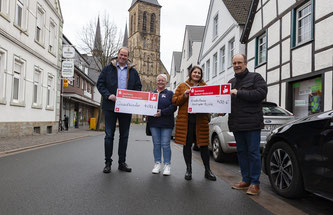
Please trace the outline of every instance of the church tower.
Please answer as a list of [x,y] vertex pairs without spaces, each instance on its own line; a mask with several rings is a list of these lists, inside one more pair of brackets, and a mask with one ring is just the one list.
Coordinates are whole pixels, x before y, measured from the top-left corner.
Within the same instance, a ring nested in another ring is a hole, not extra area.
[[161,6],[157,0],[132,0],[131,6],[129,9],[129,31],[128,46],[130,50],[130,59],[139,73],[143,87],[142,88],[143,91],[153,91],[156,87],[156,77],[160,74],[165,74],[169,77],[168,73],[160,59],[160,16]]

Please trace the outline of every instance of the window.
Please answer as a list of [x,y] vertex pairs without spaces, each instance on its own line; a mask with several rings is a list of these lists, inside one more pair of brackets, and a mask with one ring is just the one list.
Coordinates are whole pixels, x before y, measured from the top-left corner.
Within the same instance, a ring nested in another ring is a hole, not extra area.
[[147,13],[146,10],[143,14],[143,22],[142,31],[146,31],[147,17]]
[[50,23],[50,28],[49,43],[49,52],[53,53],[54,54],[56,49],[55,46],[57,40],[56,29],[56,25],[52,20]]
[[189,59],[192,55],[192,46],[193,44],[191,40],[188,40],[188,57]]
[[24,61],[18,58],[15,58],[14,61],[13,79],[12,90],[12,101],[15,103],[19,103],[23,101],[24,91],[23,92],[24,84],[25,65]]
[[37,12],[36,29],[36,36],[35,38],[37,42],[42,43],[44,42],[44,15],[45,15],[44,11],[41,6],[38,5],[37,8]]
[[130,29],[130,35],[134,34],[133,33],[133,15],[131,16]]
[[218,57],[217,59],[217,54],[216,52],[213,56],[213,77],[217,76],[217,72],[218,60],[217,61]]
[[8,10],[9,0],[0,0],[0,13],[2,13],[8,15]]
[[53,105],[52,98],[53,100],[53,85],[54,87],[53,80],[53,76],[49,75],[48,77],[47,84],[47,102],[46,104],[48,108],[51,108]]
[[210,78],[210,60],[207,60],[206,63],[206,80],[208,81]]
[[205,74],[206,70],[205,69],[205,64],[204,64],[201,66],[202,70],[202,74]]
[[213,23],[214,21],[213,26],[213,41],[218,35],[218,13],[214,18]]
[[293,11],[294,13],[294,22],[293,31],[294,29],[293,36],[294,36],[293,41],[293,46],[296,46],[302,44],[311,40],[312,38],[312,30],[313,26],[312,17],[312,8],[311,1],[309,1],[309,2],[298,8]]
[[76,81],[77,79],[77,83],[76,84],[77,88],[80,88],[80,77],[78,75]]
[[22,30],[26,30],[27,22],[27,16],[26,18],[27,12],[27,0],[17,0],[16,3],[15,20],[15,24]]
[[33,105],[36,106],[41,104],[41,78],[42,70],[38,68],[35,68],[33,79]]
[[154,13],[152,14],[151,15],[150,30],[151,33],[155,33],[155,19],[156,17]]
[[134,13],[134,21],[133,30],[135,33],[136,29],[136,13]]
[[0,103],[3,99],[4,101],[5,93],[5,77],[6,61],[6,52],[4,50],[0,49]]
[[223,46],[220,50],[220,73],[224,72],[225,70],[225,46]]
[[267,38],[266,33],[265,33],[258,37],[257,36],[256,43],[256,66],[260,65],[266,62],[267,60],[266,56],[267,50]]
[[229,43],[229,54],[228,58],[229,56],[229,62],[228,60],[229,64],[228,62],[228,67],[231,67],[232,65],[232,59],[234,55],[235,44],[235,40],[234,38],[230,40]]

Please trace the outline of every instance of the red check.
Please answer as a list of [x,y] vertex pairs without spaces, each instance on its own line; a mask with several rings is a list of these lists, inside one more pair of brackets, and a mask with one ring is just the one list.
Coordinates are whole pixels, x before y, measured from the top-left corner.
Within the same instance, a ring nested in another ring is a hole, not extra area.
[[118,89],[116,98],[117,97],[114,110],[115,112],[132,114],[147,115],[152,116],[157,113],[158,101],[158,93],[145,92],[139,91],[128,90],[122,89]]
[[190,93],[188,111],[190,113],[231,113],[231,94],[230,96],[231,84],[222,84],[224,85],[203,86],[197,87],[193,87],[190,89]]

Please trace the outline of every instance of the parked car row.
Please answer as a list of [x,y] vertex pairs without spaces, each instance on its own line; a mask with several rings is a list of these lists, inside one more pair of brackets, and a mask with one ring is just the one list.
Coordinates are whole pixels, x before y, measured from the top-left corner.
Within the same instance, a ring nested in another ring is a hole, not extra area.
[[[210,136],[209,134],[210,141],[209,148],[212,152],[214,160],[219,162],[223,162],[226,158],[226,154],[233,153],[237,152],[235,139],[234,138],[233,133],[229,131],[228,124],[228,115],[223,116],[219,116],[216,114],[212,114],[212,118],[209,124],[209,128]],[[266,138],[270,131],[290,121],[294,120],[293,114],[271,102],[263,102],[262,106],[264,117],[264,122],[265,126],[261,133],[261,141],[260,146],[262,150],[266,142]]]

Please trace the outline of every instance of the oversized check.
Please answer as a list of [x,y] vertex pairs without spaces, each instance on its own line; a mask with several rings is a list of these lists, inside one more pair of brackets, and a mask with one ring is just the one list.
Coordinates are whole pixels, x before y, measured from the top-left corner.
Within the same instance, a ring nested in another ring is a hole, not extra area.
[[188,109],[188,113],[231,113],[231,97],[230,93],[231,85],[229,84],[224,84],[222,85],[205,86],[193,87],[190,90],[190,92]]
[[145,92],[139,91],[127,90],[123,89],[119,89],[118,88],[116,97],[117,97],[115,104],[115,107],[114,112],[133,114],[145,115],[152,116],[157,113],[158,101],[158,93]]

